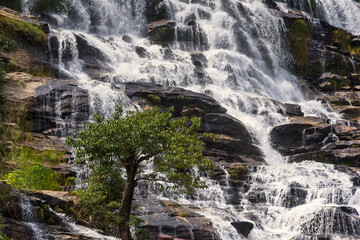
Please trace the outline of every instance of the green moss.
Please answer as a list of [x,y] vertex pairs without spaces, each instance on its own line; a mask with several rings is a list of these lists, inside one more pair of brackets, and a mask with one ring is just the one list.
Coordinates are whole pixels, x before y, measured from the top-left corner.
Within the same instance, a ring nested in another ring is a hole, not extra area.
[[170,29],[166,27],[160,27],[162,28],[157,28],[156,31],[155,37],[155,41],[160,41],[164,38],[163,37],[167,35],[167,31]]
[[247,166],[239,165],[237,166],[233,169],[229,170],[229,173],[233,179],[237,180],[241,180],[244,179],[248,171],[246,167]]
[[160,97],[153,94],[150,94],[147,96],[150,101],[155,104],[159,104],[161,103],[161,99]]
[[352,39],[352,35],[344,30],[340,29],[338,29],[333,31],[332,32],[332,37],[333,41],[338,43],[343,50],[347,50],[348,51],[352,54],[360,55],[360,47],[353,47],[351,44]]
[[179,212],[178,215],[179,217],[183,217],[186,218],[190,217],[190,213],[185,211],[181,212]]
[[311,36],[310,24],[303,19],[299,19],[289,24],[287,34],[287,40],[290,47],[290,50],[294,58],[297,62],[297,66],[298,66],[296,70],[299,75],[305,75],[308,71],[307,67],[308,63],[308,51],[309,43]]
[[5,16],[0,16],[0,36],[6,36],[6,37],[15,41],[16,40],[24,39],[30,43],[34,45],[39,45],[45,47],[47,42],[47,36],[41,26],[24,21],[20,20],[13,19]]

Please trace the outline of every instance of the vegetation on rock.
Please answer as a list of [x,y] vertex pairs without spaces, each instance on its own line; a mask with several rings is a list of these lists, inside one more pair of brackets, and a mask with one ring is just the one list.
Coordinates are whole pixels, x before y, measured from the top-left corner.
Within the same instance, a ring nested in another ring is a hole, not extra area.
[[309,23],[303,19],[298,19],[292,23],[288,29],[287,34],[287,40],[289,44],[291,52],[298,64],[296,70],[299,75],[305,75],[307,70],[308,56],[308,51],[309,43],[311,36],[311,32]]
[[24,21],[15,19],[1,15],[0,16],[0,39],[3,38],[8,39],[6,40],[11,41],[14,39],[18,39],[25,38],[29,42],[35,45],[46,46],[47,40],[47,36],[41,26]]
[[[126,176],[126,182],[119,210],[120,219],[117,230],[117,236],[125,240],[132,239],[129,226],[133,195],[136,186],[139,181],[144,180],[155,182],[161,191],[167,193],[185,192],[190,194],[197,188],[205,188],[205,183],[190,170],[196,166],[202,173],[213,167],[212,161],[203,157],[204,143],[198,140],[198,130],[201,123],[200,118],[186,118],[172,119],[173,107],[162,113],[157,107],[151,111],[137,112],[129,112],[124,116],[121,108],[117,108],[113,116],[108,119],[96,115],[94,123],[90,123],[86,128],[78,134],[78,140],[70,137],[66,142],[74,148],[79,162],[88,162],[89,169],[106,169],[125,170]],[[154,170],[149,173],[143,171],[145,162],[153,162]],[[160,184],[165,182],[169,184]]]

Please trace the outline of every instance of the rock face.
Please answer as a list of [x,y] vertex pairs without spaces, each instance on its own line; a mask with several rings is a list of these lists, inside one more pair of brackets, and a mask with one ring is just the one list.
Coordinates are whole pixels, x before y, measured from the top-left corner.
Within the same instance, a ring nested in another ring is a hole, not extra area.
[[286,156],[290,156],[290,161],[314,160],[322,162],[348,165],[358,167],[360,166],[360,151],[359,147],[360,131],[359,127],[352,127],[345,125],[332,125],[319,118],[309,117],[295,117],[290,119],[291,123],[286,124],[274,127],[271,132],[271,136],[274,147]]
[[77,81],[67,81],[54,81],[50,82],[46,85],[42,86],[37,89],[33,106],[31,110],[33,118],[35,132],[43,133],[60,136],[66,136],[74,134],[76,130],[81,128],[88,120],[90,116],[89,109],[89,97],[87,91],[77,86]]
[[199,208],[189,205],[190,206],[179,205],[173,202],[145,199],[138,199],[134,202],[140,206],[134,213],[139,216],[145,221],[141,227],[147,231],[151,239],[157,239],[159,233],[170,235],[177,238],[185,239],[220,240],[213,229],[211,221],[203,216]]

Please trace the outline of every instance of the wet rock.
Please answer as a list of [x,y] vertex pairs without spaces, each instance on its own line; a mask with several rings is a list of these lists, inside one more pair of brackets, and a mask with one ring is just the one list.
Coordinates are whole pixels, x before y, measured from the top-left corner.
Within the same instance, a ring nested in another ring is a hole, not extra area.
[[[317,212],[315,216],[311,220],[307,222],[302,225],[302,232],[308,234],[314,233],[321,234],[326,234],[331,231],[332,235],[336,234],[343,234],[349,236],[356,236],[360,234],[360,229],[358,228],[360,221],[356,215],[349,214],[349,212],[353,212],[356,209],[337,207],[327,207]],[[323,224],[315,224],[319,222],[319,220]]]
[[150,1],[146,1],[146,11],[145,13],[149,22],[153,22],[156,21],[169,19],[171,18],[171,14],[169,13],[169,9],[167,4],[162,0],[148,0]]
[[209,113],[215,112],[218,113],[225,113],[226,111],[217,101],[210,97],[204,94],[197,93],[180,88],[168,87],[157,85],[150,83],[125,83],[125,91],[128,96],[135,101],[139,98],[147,99],[148,95],[151,94],[155,95],[161,98],[161,105],[167,108],[173,106],[175,107],[174,116],[180,116],[180,113],[184,107],[195,106],[203,110],[204,112]]
[[144,58],[149,58],[150,56],[150,54],[145,48],[138,46],[135,47],[135,52],[137,53],[139,57]]
[[131,44],[132,42],[132,38],[128,35],[123,35],[122,38],[122,40],[126,42]]
[[340,112],[340,113],[344,115],[343,116],[345,119],[352,120],[360,123],[359,121],[360,119],[360,108],[356,107],[351,107],[353,108],[348,108]]
[[[33,128],[35,132],[44,133],[50,133],[54,135],[62,136],[74,134],[76,130],[81,128],[88,120],[90,116],[89,109],[89,96],[87,90],[82,89],[77,86],[77,81],[67,81],[56,81],[48,82],[47,84],[36,89],[36,93],[33,106],[31,112],[34,124]],[[60,132],[55,131],[58,125],[63,125]]]
[[[107,64],[108,60],[106,56],[99,48],[93,45],[81,34],[74,34],[76,39],[78,54],[78,58],[83,61],[83,67],[85,72],[89,74],[95,79],[99,79],[99,69],[103,72],[107,72],[111,71]],[[71,56],[71,60],[75,56]]]
[[244,222],[240,221],[242,222],[232,222],[231,224],[237,231],[237,232],[245,237],[249,237],[248,236],[253,228],[254,228],[254,225],[252,223],[248,222]]
[[192,52],[191,54],[190,52],[191,59],[193,63],[196,67],[205,68],[207,67],[208,60],[207,60],[205,55],[202,53],[196,52]]
[[157,42],[172,43],[175,39],[175,27],[176,23],[175,21],[165,20],[161,20],[159,21],[153,22],[149,24],[148,28],[149,40],[156,43]]
[[288,208],[290,208],[298,206],[303,204],[306,202],[307,192],[305,189],[297,187],[291,187],[289,191],[286,193],[286,197],[283,200],[283,201],[282,205]]
[[302,111],[300,106],[296,104],[292,104],[287,103],[283,104],[282,105],[282,106],[285,110],[285,114],[288,116],[304,116],[304,113]]
[[199,8],[197,10],[199,15],[201,19],[204,19],[209,20],[211,17],[211,13],[208,12],[203,9]]
[[336,74],[330,73],[325,73],[320,76],[321,77],[317,80],[318,82],[318,86],[320,89],[321,90],[325,92],[331,92],[339,90],[347,86],[348,88],[350,85],[350,80],[346,77],[341,76]]
[[184,18],[186,19],[184,21],[185,25],[190,26],[196,25],[196,21],[197,19],[195,14],[193,13],[191,14]]
[[223,113],[209,113],[205,115],[206,116],[202,119],[203,121],[202,128],[201,130],[205,132],[210,132],[215,134],[226,135],[234,138],[243,140],[248,142],[252,142],[252,137],[250,133],[242,122],[231,116]]
[[32,240],[33,239],[36,237],[33,232],[31,228],[27,225],[25,223],[8,218],[5,218],[6,227],[5,228],[3,231],[4,234],[8,237],[12,239]]

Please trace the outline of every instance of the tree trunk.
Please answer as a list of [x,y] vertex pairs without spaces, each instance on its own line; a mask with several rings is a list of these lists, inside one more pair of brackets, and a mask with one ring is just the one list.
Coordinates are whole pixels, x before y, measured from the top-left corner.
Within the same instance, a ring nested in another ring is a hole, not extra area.
[[119,215],[121,218],[121,220],[117,228],[117,237],[119,237],[123,240],[133,240],[131,236],[130,229],[129,221],[130,217],[132,201],[135,187],[136,187],[136,183],[135,178],[138,166],[134,164],[129,164],[131,165],[126,166],[127,180],[121,203],[121,205],[119,209]]

